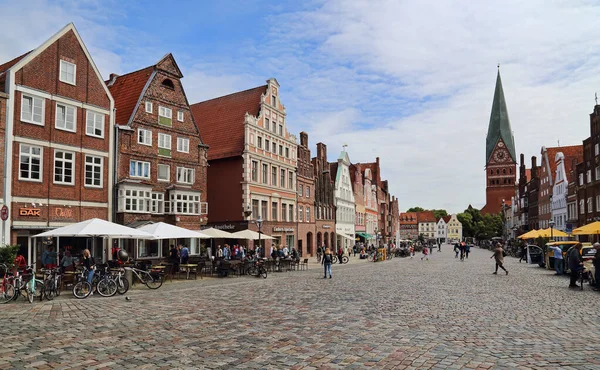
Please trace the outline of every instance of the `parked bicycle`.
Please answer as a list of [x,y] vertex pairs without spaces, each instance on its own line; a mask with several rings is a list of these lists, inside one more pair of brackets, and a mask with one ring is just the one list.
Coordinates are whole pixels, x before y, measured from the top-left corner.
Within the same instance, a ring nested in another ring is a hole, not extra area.
[[131,271],[137,278],[139,280],[150,289],[157,289],[161,287],[163,283],[163,277],[162,273],[158,272],[149,272],[136,267],[125,267],[125,270]]
[[21,273],[21,272],[15,269],[15,273],[13,285],[15,290],[12,300],[16,300],[22,294],[31,304],[35,298],[39,298],[42,292],[43,288],[43,281],[35,278],[35,274],[33,270],[33,265],[29,265],[31,266],[27,266],[25,272]]
[[261,277],[262,276],[265,280],[267,277],[267,271],[265,267],[264,266],[264,261],[258,260],[257,260],[248,267],[247,274],[249,275],[257,277]]
[[62,278],[60,268],[54,268],[46,270],[44,269],[40,270],[44,273],[44,278],[43,282],[42,289],[40,296],[40,302],[44,299],[51,300],[56,296],[56,297],[60,295],[60,290]]
[[[342,256],[341,260],[341,264],[346,264],[350,261],[349,260],[348,256]],[[339,262],[338,259],[339,259],[337,255],[333,255],[332,258],[332,264],[335,264]]]
[[8,267],[4,264],[0,264],[0,272],[2,279],[0,283],[0,305],[11,301],[15,295],[14,279],[14,275],[9,271]]

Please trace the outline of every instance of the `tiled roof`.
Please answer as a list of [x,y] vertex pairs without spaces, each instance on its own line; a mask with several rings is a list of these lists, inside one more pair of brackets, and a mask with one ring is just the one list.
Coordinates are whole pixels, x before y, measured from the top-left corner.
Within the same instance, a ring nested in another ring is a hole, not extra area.
[[261,102],[261,96],[266,93],[267,85],[263,85],[258,87],[190,105],[197,126],[202,135],[203,140],[210,148],[208,151],[208,159],[211,160],[224,158],[241,155],[244,149],[244,126],[245,114],[247,113],[255,117],[259,114]]
[[577,163],[583,162],[583,145],[577,145],[575,146],[571,146],[562,148],[561,152],[562,151],[564,155],[564,164],[566,177],[569,183],[576,180],[570,176],[573,169],[573,177],[577,176],[576,175],[574,170]]
[[417,219],[419,223],[428,222],[436,222],[436,219],[434,214],[433,211],[424,211],[422,212],[417,212]]
[[451,216],[452,215],[448,215],[448,216],[441,217],[443,218],[445,223],[448,224],[449,220],[450,222]]
[[6,77],[6,71],[16,64],[31,52],[33,50],[31,50],[1,65],[0,66],[0,86],[2,87],[0,90],[4,90],[4,84]]
[[416,212],[407,212],[405,213],[400,213],[400,223],[403,224],[417,224],[417,216]]
[[119,76],[117,76],[113,84],[110,84],[111,81],[106,81],[109,89],[115,101],[116,115],[116,124],[123,125],[127,124],[145,86],[154,70],[154,66],[150,66],[143,69]]

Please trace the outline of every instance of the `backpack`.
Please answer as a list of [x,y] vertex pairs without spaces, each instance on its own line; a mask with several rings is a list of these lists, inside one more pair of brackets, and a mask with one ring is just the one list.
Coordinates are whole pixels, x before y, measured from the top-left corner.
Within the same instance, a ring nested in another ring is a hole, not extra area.
[[329,264],[332,263],[332,258],[331,254],[325,254],[323,258],[323,263]]

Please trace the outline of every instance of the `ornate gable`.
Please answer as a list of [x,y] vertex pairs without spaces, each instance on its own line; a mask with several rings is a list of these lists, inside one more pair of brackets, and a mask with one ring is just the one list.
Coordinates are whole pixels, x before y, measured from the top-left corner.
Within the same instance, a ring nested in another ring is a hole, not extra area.
[[172,54],[170,53],[162,58],[156,65],[156,69],[163,71],[178,78],[182,78],[183,76]]

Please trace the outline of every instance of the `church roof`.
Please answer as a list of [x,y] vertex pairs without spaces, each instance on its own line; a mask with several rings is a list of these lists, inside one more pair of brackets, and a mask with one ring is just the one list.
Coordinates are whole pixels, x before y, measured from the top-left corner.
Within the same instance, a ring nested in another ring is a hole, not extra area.
[[498,71],[492,108],[486,141],[486,163],[488,163],[495,147],[499,140],[502,139],[512,158],[516,162],[516,156],[514,140],[509,119],[499,71]]

